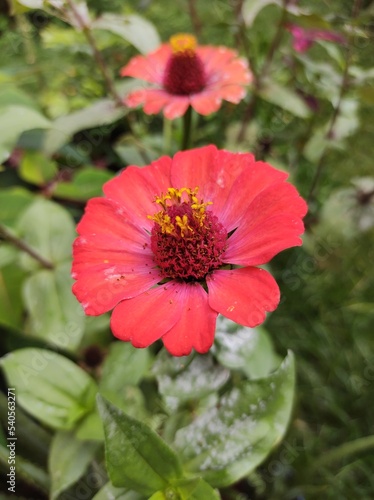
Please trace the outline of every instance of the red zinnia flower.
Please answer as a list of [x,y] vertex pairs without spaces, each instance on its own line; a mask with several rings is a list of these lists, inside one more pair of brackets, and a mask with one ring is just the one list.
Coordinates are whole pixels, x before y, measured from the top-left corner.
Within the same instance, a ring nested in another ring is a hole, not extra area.
[[251,82],[252,77],[245,60],[238,57],[236,51],[224,47],[198,46],[194,36],[186,34],[172,36],[169,44],[163,44],[155,51],[145,56],[135,56],[121,71],[121,76],[128,76],[144,80],[154,85],[153,87],[145,88],[131,92],[125,100],[125,104],[131,108],[142,104],[145,114],[155,114],[163,110],[165,117],[169,119],[174,119],[183,115],[190,105],[200,114],[205,115],[211,114],[220,108],[222,99],[237,104],[246,94],[244,87]]
[[266,270],[256,267],[266,263],[281,250],[302,244],[299,236],[305,230],[301,219],[307,211],[307,205],[291,184],[285,182],[287,174],[255,159],[251,154],[230,153],[212,146],[177,153],[174,158],[164,157],[143,168],[131,166],[104,185],[105,198],[91,198],[77,229],[79,236],[74,243],[72,276],[77,280],[72,289],[88,315],[98,315],[113,309],[110,325],[115,336],[138,347],[145,347],[161,338],[168,351],[175,356],[188,355],[193,348],[200,353],[207,352],[213,343],[216,318],[219,313],[242,325],[253,327],[264,321],[266,311],[273,311],[279,303],[279,289],[274,279]]
[[294,24],[290,24],[286,27],[291,33],[293,37],[293,47],[296,51],[301,52],[306,52],[313,45],[315,41],[322,40],[340,43],[345,43],[345,39],[343,35],[329,30],[311,29],[306,29],[300,26]]

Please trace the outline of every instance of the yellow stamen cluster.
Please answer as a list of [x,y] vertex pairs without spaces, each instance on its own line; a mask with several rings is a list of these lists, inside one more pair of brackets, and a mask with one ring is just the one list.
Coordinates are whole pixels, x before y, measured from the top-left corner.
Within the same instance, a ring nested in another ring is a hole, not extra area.
[[172,36],[169,41],[174,54],[194,54],[197,44],[197,40],[193,35],[184,33],[180,33]]
[[[193,234],[194,230],[191,225],[203,227],[206,214],[206,207],[213,203],[200,201],[197,197],[198,187],[194,189],[184,187],[180,189],[174,188],[168,188],[167,193],[156,197],[154,202],[162,206],[162,210],[152,215],[148,215],[148,218],[152,220],[160,226],[162,233],[166,234],[177,235],[176,228],[180,228],[180,235],[183,237]],[[189,220],[188,214],[176,215],[173,222],[168,212],[169,207],[184,205],[188,205],[192,210],[193,221]]]

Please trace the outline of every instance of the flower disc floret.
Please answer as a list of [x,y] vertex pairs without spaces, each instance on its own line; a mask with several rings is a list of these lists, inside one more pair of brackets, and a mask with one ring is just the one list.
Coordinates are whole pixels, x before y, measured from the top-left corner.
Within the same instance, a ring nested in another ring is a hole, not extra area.
[[156,197],[155,202],[162,206],[162,210],[148,217],[155,222],[152,229],[151,240],[151,248],[154,254],[154,260],[165,278],[186,281],[196,281],[204,280],[208,273],[219,268],[222,264],[221,257],[226,247],[227,231],[212,212],[205,208],[213,203],[200,201],[197,196],[198,189],[185,188],[179,189],[169,188],[166,194]]
[[163,81],[164,89],[174,95],[188,95],[200,92],[206,86],[206,81],[203,63],[200,58],[196,53],[195,48],[197,44],[196,38],[191,35],[181,34],[170,38],[170,44],[172,48],[172,53],[166,65]]

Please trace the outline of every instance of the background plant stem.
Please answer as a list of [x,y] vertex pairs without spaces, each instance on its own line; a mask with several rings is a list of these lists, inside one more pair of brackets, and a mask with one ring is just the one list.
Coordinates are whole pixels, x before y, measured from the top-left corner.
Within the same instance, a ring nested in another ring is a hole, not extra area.
[[12,244],[14,246],[23,251],[29,255],[34,259],[40,263],[44,268],[49,269],[53,269],[54,265],[50,261],[46,259],[35,251],[35,250],[22,240],[17,237],[10,232],[6,227],[0,224],[0,237]]

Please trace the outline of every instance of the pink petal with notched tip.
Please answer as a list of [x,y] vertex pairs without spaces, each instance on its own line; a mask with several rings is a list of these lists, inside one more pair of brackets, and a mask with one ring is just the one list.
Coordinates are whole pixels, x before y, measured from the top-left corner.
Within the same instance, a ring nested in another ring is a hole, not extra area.
[[141,79],[151,83],[162,85],[164,75],[164,71],[168,60],[171,54],[171,49],[169,44],[163,44],[156,50],[144,56],[140,55],[133,57],[128,64],[122,68],[120,72],[121,76],[128,76]]
[[200,353],[204,353],[208,351],[212,345],[214,340],[215,328],[217,313],[209,306],[208,299],[208,295],[199,283],[186,284],[179,284],[180,292],[179,300],[182,300],[184,304],[181,317],[175,324],[162,338],[162,340],[167,350],[174,356],[185,356],[190,354],[193,348]]
[[114,335],[121,340],[126,341],[130,341],[134,347],[146,347],[160,338],[164,335],[179,321],[183,314],[184,304],[183,300],[184,296],[181,292],[181,286],[172,281],[168,283],[151,289],[132,299],[123,301],[114,309],[111,319],[111,328]]
[[207,277],[207,283],[209,291],[209,305],[215,310],[230,319],[244,326],[255,327],[262,323],[265,319],[266,313],[275,310],[280,301],[280,294],[278,286],[273,277],[266,270],[250,267],[230,270],[221,270],[215,271]]
[[170,174],[170,169],[172,162],[170,157],[165,156],[153,162],[152,161],[151,165],[141,168],[134,166],[129,166],[118,176],[106,183],[103,187],[103,191],[107,197],[116,201],[122,206],[133,222],[133,224],[146,229],[151,229],[154,223],[148,216],[153,214],[160,210],[160,206],[155,203],[155,197],[166,192],[171,185]]

